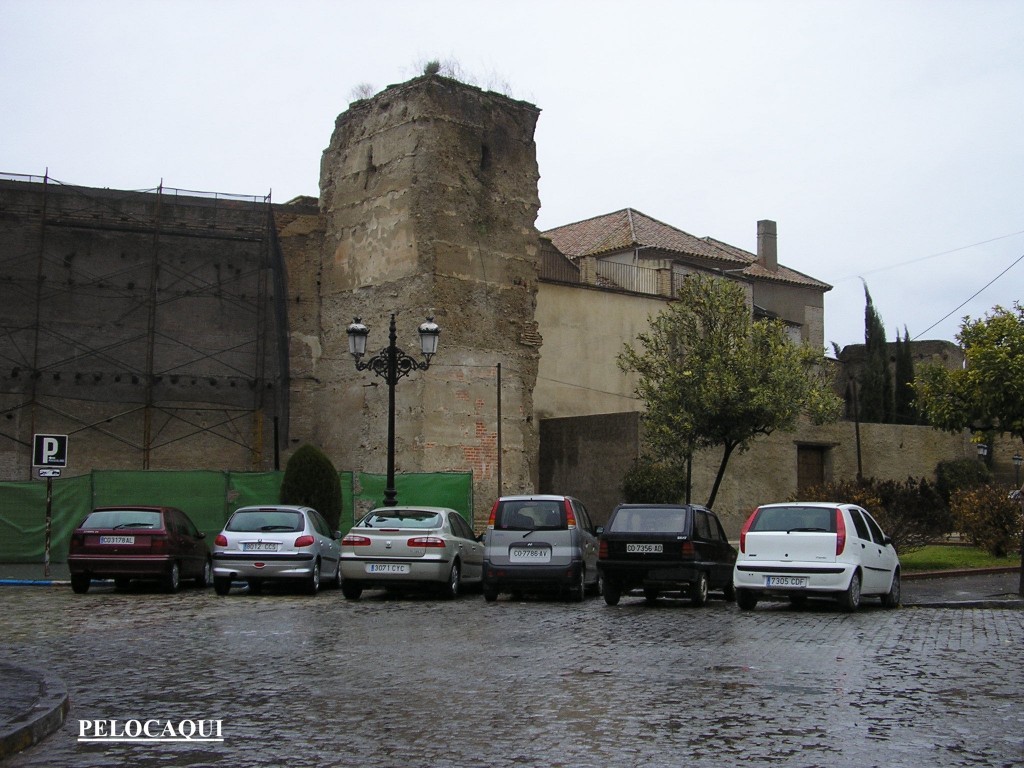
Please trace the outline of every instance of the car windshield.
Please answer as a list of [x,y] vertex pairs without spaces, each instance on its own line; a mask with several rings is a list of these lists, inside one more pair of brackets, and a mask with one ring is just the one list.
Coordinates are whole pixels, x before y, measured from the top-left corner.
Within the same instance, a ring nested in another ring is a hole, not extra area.
[[407,510],[402,511],[372,512],[360,521],[358,527],[385,528],[406,528],[429,529],[442,527],[442,517],[438,512]]
[[157,529],[163,527],[161,513],[157,511],[147,510],[120,509],[116,510],[105,510],[92,512],[80,526],[84,529]]
[[535,530],[539,529],[556,530],[566,528],[566,523],[564,502],[560,500],[527,500],[525,501],[506,501],[501,503],[495,522],[495,528],[499,530]]
[[236,532],[297,532],[303,530],[304,522],[302,514],[296,511],[284,510],[238,510],[232,517],[226,526],[226,530]]
[[762,508],[754,520],[749,530],[753,532],[835,532],[835,507],[813,507],[785,506]]
[[662,532],[681,533],[686,530],[687,508],[627,508],[620,509],[610,522],[608,528],[609,532],[643,532],[647,533]]

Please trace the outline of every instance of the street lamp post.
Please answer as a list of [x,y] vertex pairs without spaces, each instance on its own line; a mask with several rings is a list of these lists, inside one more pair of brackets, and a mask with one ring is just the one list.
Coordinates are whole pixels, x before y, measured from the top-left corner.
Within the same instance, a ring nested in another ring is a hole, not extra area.
[[1020,487],[1020,469],[1024,458],[1019,453],[1015,453],[1012,459],[1015,469],[1015,487],[1019,489]]
[[384,506],[395,506],[397,502],[397,491],[395,487],[395,387],[398,381],[415,370],[425,370],[429,368],[431,357],[437,352],[440,329],[431,316],[418,326],[422,353],[424,360],[420,362],[404,353],[396,344],[397,340],[395,314],[390,315],[389,345],[364,362],[361,358],[365,355],[369,329],[357,316],[347,329],[350,352],[354,358],[357,371],[369,370],[384,379],[388,386],[387,472]]

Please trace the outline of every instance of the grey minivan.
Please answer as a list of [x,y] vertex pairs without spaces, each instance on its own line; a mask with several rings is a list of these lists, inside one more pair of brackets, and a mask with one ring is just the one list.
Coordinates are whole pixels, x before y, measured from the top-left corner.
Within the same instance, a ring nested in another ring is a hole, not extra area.
[[520,495],[499,498],[493,505],[484,536],[484,556],[482,590],[486,600],[493,603],[502,592],[518,595],[526,592],[559,591],[575,601],[581,601],[586,593],[601,594],[601,583],[597,565],[597,533],[582,501],[572,497],[559,495]]

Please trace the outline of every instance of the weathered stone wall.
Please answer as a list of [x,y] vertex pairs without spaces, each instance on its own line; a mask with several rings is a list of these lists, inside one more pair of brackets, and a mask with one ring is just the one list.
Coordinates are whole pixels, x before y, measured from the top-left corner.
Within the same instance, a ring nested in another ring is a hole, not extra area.
[[[371,330],[367,356],[385,347],[390,314],[396,315],[398,346],[411,356],[419,357],[416,327],[429,313],[441,327],[440,349],[429,368],[401,380],[396,389],[396,472],[474,470],[477,513],[487,510],[497,491],[497,365],[502,364],[502,468],[505,487],[519,490],[536,484],[537,436],[532,403],[540,340],[534,315],[539,259],[536,229],[538,175],[533,134],[538,112],[534,106],[439,77],[423,77],[388,89],[341,114],[322,160],[320,208],[324,233],[313,303],[292,326],[294,388],[303,391],[293,410],[292,440],[320,445],[337,465],[358,471],[383,472],[386,466],[387,386],[368,372],[357,372],[347,351],[346,327],[358,315]],[[314,289],[308,275],[292,280],[292,288]],[[307,252],[299,249],[304,270],[314,269]]]
[[138,192],[74,187],[47,182],[2,180],[0,184],[0,354],[0,408],[6,417],[0,423],[0,478],[22,480],[31,475],[30,447],[33,433],[71,434],[69,476],[98,468],[190,468],[265,469],[273,459],[273,419],[286,411],[287,366],[283,353],[284,319],[276,289],[282,270],[269,233],[270,204],[262,198],[208,198],[166,189]]
[[[544,420],[541,424],[541,492],[574,494],[584,501],[597,521],[602,522],[621,499],[621,479],[638,455],[642,430],[638,413],[622,413]],[[729,535],[735,538],[748,514],[759,504],[790,499],[797,494],[797,451],[799,445],[822,446],[826,452],[826,481],[855,478],[857,474],[857,442],[854,422],[843,421],[819,428],[804,422],[794,432],[778,432],[754,441],[749,452],[732,455],[714,505]],[[977,453],[968,433],[942,433],[928,427],[873,424],[861,424],[860,433],[862,476],[901,481],[909,477],[934,479],[935,466],[941,461],[955,459],[976,459]],[[697,503],[707,502],[717,474],[721,451],[703,451],[694,458],[692,500]],[[1013,441],[999,440],[996,444],[996,480],[1007,487],[1014,476],[1010,458],[1015,449]]]

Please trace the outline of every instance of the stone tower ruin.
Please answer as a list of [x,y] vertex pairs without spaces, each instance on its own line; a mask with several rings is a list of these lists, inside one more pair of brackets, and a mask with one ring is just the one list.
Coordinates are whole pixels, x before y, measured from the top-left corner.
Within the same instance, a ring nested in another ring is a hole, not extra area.
[[[396,473],[472,470],[477,523],[499,492],[521,492],[536,489],[538,440],[532,404],[541,341],[535,320],[540,241],[534,225],[539,205],[534,131],[539,111],[535,106],[438,76],[426,76],[388,88],[372,98],[355,102],[339,118],[321,163],[319,245],[304,248],[304,264],[290,263],[292,390],[292,441],[318,444],[340,468],[383,474],[386,464],[387,387],[382,378],[356,370],[348,350],[346,328],[358,316],[370,329],[367,356],[387,346],[390,315],[395,314],[399,348],[419,358],[417,327],[429,314],[441,328],[440,347],[429,368],[400,380],[396,388]],[[399,494],[398,503],[417,503]],[[501,489],[499,485],[499,441],[501,453]]]

